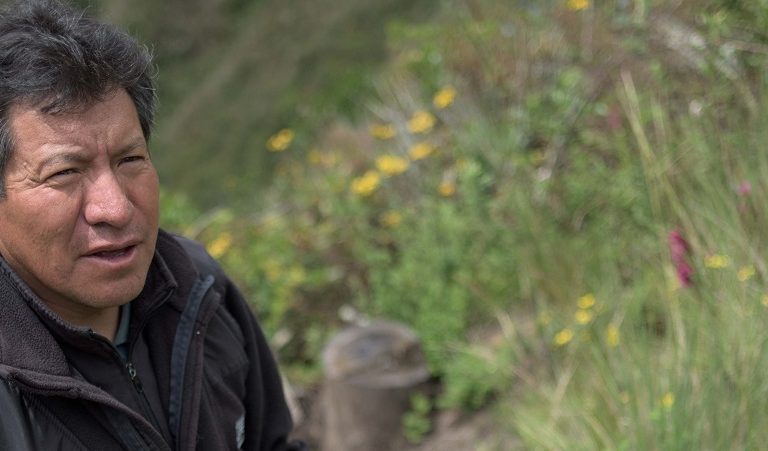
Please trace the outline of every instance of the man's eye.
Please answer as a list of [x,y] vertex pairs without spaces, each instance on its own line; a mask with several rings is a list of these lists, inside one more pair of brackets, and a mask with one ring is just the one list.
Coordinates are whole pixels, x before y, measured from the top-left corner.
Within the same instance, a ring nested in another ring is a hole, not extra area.
[[70,168],[62,170],[56,172],[49,176],[49,178],[58,178],[73,174],[74,174],[78,171],[74,168]]
[[126,157],[121,160],[121,163],[126,163],[141,162],[145,160],[145,157],[140,155],[136,155],[134,156],[130,156]]

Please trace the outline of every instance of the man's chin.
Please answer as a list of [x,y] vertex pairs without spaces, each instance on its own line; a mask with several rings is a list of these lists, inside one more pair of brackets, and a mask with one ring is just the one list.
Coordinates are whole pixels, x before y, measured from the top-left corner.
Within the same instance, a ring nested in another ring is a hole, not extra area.
[[140,281],[134,280],[122,283],[108,283],[101,287],[95,286],[85,292],[80,293],[77,297],[83,305],[96,310],[103,309],[107,309],[120,306],[130,302],[139,296],[144,286],[144,277]]

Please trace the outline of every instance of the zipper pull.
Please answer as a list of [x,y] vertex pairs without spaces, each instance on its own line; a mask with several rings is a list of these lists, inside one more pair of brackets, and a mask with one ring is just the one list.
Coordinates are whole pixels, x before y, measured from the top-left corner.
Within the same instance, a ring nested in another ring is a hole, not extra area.
[[132,363],[133,362],[127,362],[126,366],[129,376],[132,382],[136,388],[139,392],[143,392],[143,387],[136,370]]

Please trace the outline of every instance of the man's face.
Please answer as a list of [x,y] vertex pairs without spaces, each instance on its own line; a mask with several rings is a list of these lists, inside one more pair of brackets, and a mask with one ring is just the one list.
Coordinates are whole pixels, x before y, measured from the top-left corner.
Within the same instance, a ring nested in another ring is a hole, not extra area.
[[86,109],[71,114],[49,115],[31,107],[19,106],[11,110],[10,121],[15,147],[5,173],[6,197],[0,200],[0,253],[36,294],[62,316],[90,314],[130,302],[142,290],[155,247],[158,229],[158,178],[150,158],[134,104],[125,91],[120,89]]

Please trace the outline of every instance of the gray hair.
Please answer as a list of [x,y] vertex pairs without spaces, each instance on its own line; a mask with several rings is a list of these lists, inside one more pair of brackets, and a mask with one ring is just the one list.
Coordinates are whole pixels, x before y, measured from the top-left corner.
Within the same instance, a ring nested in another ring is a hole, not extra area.
[[28,0],[18,2],[0,12],[0,197],[5,196],[5,169],[14,147],[14,141],[10,127],[10,110],[16,105],[31,105],[50,115],[71,112],[99,101],[114,90],[124,88],[134,103],[145,139],[150,140],[157,100],[154,82],[155,72],[150,52],[132,37],[113,26],[95,20],[55,0]]

